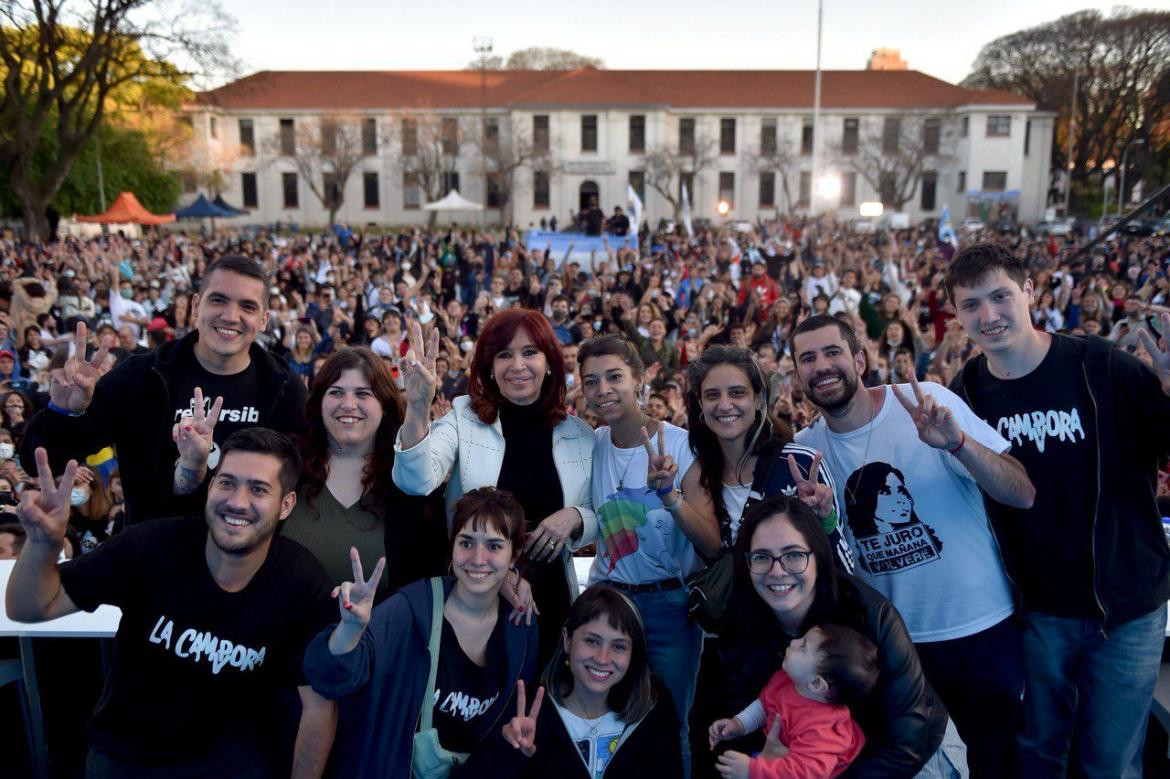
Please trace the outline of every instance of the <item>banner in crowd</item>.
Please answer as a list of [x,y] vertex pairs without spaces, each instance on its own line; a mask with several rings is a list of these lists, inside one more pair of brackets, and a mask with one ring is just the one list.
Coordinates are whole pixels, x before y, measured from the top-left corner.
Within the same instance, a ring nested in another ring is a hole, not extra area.
[[525,237],[525,246],[530,251],[537,250],[550,252],[559,269],[566,260],[578,262],[582,269],[591,271],[599,264],[607,260],[609,251],[615,252],[624,247],[637,249],[636,236],[632,233],[626,236],[588,236],[583,233],[530,230]]

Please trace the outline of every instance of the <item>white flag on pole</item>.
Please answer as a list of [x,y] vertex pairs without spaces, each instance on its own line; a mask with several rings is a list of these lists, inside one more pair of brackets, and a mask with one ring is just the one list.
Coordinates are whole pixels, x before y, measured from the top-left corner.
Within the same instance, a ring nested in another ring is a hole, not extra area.
[[643,213],[643,203],[632,185],[628,184],[628,203],[631,214],[631,230],[633,235],[638,235]]
[[685,182],[681,186],[682,210],[682,215],[683,223],[687,231],[689,237],[694,237],[694,230],[692,224],[691,207],[687,189]]

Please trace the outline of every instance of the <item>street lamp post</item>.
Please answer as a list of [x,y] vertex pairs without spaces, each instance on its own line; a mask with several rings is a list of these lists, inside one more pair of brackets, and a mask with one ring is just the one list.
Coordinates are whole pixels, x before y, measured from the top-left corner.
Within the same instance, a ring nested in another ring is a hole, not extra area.
[[812,155],[810,181],[810,211],[815,217],[816,211],[818,170],[819,154],[819,129],[821,94],[821,81],[822,77],[821,66],[822,27],[823,15],[823,0],[818,0],[817,33],[816,64],[814,87],[813,122],[812,129]]
[[480,81],[480,105],[481,123],[479,145],[481,153],[481,168],[483,173],[485,190],[484,195],[484,202],[486,207],[489,189],[488,176],[488,168],[486,158],[486,129],[487,125],[486,106],[486,76],[488,57],[493,49],[493,40],[489,37],[473,37],[473,49],[479,57]]
[[1127,157],[1129,149],[1133,145],[1143,145],[1147,142],[1142,138],[1137,138],[1130,141],[1124,148],[1120,174],[1120,183],[1118,197],[1118,207],[1117,216],[1121,218],[1124,206],[1127,165]]

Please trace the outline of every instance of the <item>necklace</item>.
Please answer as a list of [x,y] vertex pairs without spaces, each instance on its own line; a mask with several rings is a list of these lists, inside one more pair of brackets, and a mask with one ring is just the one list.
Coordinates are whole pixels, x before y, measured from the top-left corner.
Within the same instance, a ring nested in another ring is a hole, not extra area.
[[[869,427],[866,436],[866,442],[861,463],[858,468],[868,463],[868,454],[872,437],[877,411],[877,407],[868,388],[864,391],[870,396],[871,408],[871,414],[868,423]],[[855,491],[850,487],[849,478],[851,474],[847,474],[843,487],[847,497],[847,504],[857,505]],[[826,420],[826,447],[834,461],[841,462],[841,460],[833,450],[832,439],[832,433],[829,429]],[[809,479],[815,479],[815,474],[809,473]]]
[[[632,461],[638,457],[639,446],[635,445],[632,452],[627,458],[624,466],[621,470],[621,475],[618,480],[616,492],[620,493],[624,486],[624,482],[629,468]],[[611,457],[614,463],[615,474],[618,469],[618,460],[616,452],[618,447],[613,438],[613,429],[611,426],[610,431]]]
[[[621,470],[621,475],[618,481],[616,493],[620,493],[622,491],[629,466],[638,455],[638,449],[636,446],[626,460],[625,465]],[[612,430],[611,432],[611,457],[614,463],[615,473],[618,469],[618,460],[616,452],[618,447],[612,442]]]

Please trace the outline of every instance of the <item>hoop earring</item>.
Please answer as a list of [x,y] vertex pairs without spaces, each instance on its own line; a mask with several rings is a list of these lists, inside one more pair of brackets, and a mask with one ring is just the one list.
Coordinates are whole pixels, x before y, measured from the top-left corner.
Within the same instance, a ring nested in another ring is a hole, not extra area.
[[703,411],[700,411],[699,417],[699,421],[705,424],[706,424],[704,413]]

